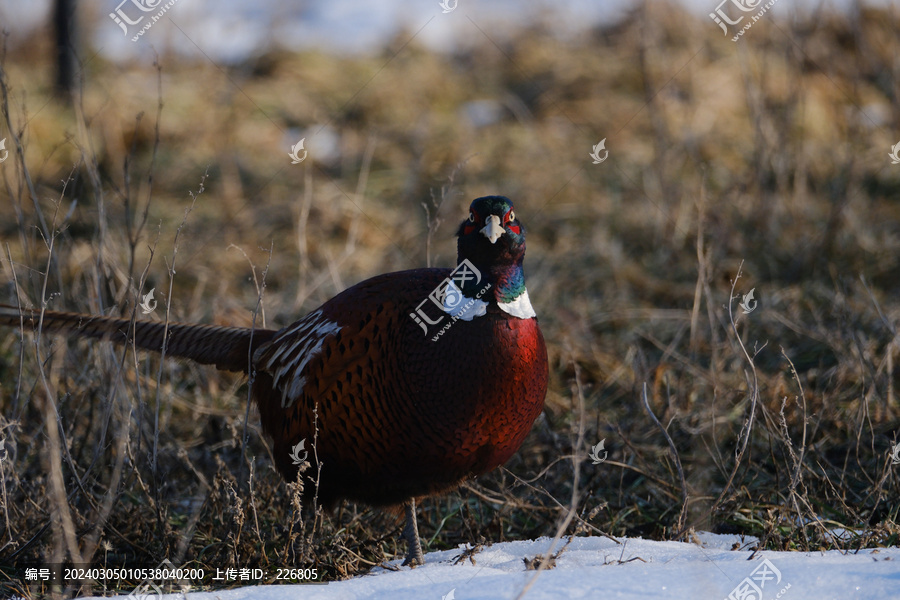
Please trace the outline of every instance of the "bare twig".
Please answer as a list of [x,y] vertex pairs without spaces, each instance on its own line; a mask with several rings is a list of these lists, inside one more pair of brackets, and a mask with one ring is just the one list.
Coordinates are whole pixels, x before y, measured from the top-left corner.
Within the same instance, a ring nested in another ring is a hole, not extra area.
[[246,448],[248,440],[248,427],[252,402],[253,387],[256,375],[253,363],[253,338],[257,324],[257,319],[262,313],[263,327],[265,327],[264,305],[263,301],[266,284],[266,278],[271,262],[274,244],[271,244],[267,254],[267,262],[262,274],[261,284],[257,279],[255,266],[251,263],[251,268],[257,291],[257,301],[254,307],[250,341],[248,346],[247,371],[249,376],[246,407],[241,442],[241,458],[239,470],[239,487],[244,488],[244,470],[246,455]]
[[654,414],[649,404],[647,393],[647,382],[643,382],[643,388],[641,396],[644,407],[653,422],[661,431],[667,442],[677,469],[681,485],[682,499],[682,507],[676,522],[676,531],[681,531],[685,521],[688,504],[688,499],[687,486],[680,458],[673,440]]
[[732,331],[744,357],[750,367],[752,377],[747,377],[749,388],[750,404],[748,417],[739,434],[738,443],[735,453],[735,464],[720,494],[711,508],[711,513],[714,513],[729,491],[739,469],[751,436],[756,409],[759,398],[759,384],[755,364],[753,359],[748,352],[737,330],[733,313],[733,303],[735,296],[735,287],[741,275],[743,260],[739,266],[737,273],[732,282],[731,291],[728,304],[728,316]]

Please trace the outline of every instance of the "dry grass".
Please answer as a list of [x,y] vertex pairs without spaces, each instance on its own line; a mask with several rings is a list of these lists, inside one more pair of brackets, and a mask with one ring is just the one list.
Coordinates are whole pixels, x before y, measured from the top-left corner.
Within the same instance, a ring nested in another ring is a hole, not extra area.
[[[471,198],[490,193],[509,195],[529,228],[528,284],[550,351],[552,379],[545,410],[523,448],[507,466],[420,508],[420,531],[428,549],[577,532],[689,540],[691,528],[756,535],[767,549],[845,549],[898,544],[900,483],[888,452],[897,441],[897,323],[900,318],[900,169],[886,158],[900,131],[900,84],[895,72],[900,20],[891,12],[865,11],[852,23],[821,14],[806,23],[760,22],[735,45],[711,23],[655,4],[620,26],[564,41],[537,27],[506,42],[487,40],[452,57],[432,54],[403,38],[377,57],[270,54],[231,72],[163,55],[159,66],[113,66],[96,57],[85,66],[85,85],[74,105],[52,100],[49,48],[18,48],[3,56],[3,121],[11,158],[0,166],[0,236],[4,287],[2,301],[93,313],[133,315],[137,293],[152,288],[172,320],[250,325],[260,296],[267,326],[284,326],[347,286],[380,272],[453,262],[452,232]],[[312,512],[275,473],[254,414],[245,424],[247,384],[227,373],[100,344],[0,331],[0,433],[9,456],[0,465],[0,570],[38,562],[88,561],[101,565],[157,565],[162,559],[197,568],[316,566],[327,581],[357,575],[403,551],[394,518],[348,504],[333,516]],[[499,122],[478,128],[462,114],[465,101],[493,98],[503,108]],[[317,158],[316,130],[325,123],[339,136],[340,156],[329,163]],[[307,128],[308,161],[291,166],[286,151],[298,138],[289,128]],[[0,588],[34,598],[52,590],[14,581]],[[593,166],[587,152],[605,136],[610,158]],[[593,466],[585,454],[605,438],[608,461]],[[760,306],[747,316],[736,304],[753,287]],[[54,590],[62,596],[102,589],[71,587]]]

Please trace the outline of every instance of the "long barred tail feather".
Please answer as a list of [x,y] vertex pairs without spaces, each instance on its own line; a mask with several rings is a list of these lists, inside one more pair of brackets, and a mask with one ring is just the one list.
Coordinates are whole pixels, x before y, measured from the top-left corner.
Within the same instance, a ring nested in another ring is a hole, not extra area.
[[[189,324],[169,322],[166,334],[166,323],[135,320],[133,336],[135,347],[156,352],[162,352],[163,338],[167,334],[166,356],[185,358],[204,364],[213,364],[220,369],[247,373],[251,346],[254,350],[274,336],[276,330]],[[121,344],[132,343],[128,336],[131,323],[129,319],[88,315],[68,312],[45,311],[43,316],[42,331],[46,333],[65,332],[76,336],[108,340]],[[37,330],[40,319],[40,310],[26,310],[21,313],[17,307],[0,304],[0,325],[19,327],[24,319],[25,330]]]

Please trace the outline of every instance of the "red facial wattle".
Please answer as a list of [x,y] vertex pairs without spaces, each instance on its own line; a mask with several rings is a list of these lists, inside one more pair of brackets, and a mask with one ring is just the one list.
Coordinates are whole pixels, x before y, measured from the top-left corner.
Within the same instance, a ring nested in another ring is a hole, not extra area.
[[522,232],[519,225],[513,223],[515,219],[515,215],[513,210],[509,210],[504,217],[504,225],[506,229],[518,235]]

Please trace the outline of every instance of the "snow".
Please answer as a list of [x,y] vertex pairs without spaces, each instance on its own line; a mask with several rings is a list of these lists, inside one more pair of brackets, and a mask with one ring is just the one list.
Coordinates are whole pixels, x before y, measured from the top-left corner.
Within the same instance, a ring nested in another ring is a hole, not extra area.
[[[762,598],[753,600],[849,599],[884,600],[900,598],[900,548],[866,549],[856,553],[828,552],[758,552],[750,559],[756,539],[699,532],[688,542],[663,542],[623,537],[619,544],[602,537],[576,537],[558,559],[555,568],[541,572],[525,597],[530,600],[575,599],[630,600],[723,600],[756,570],[756,581],[763,580]],[[292,600],[491,600],[516,598],[536,572],[526,570],[524,560],[549,552],[552,540],[545,537],[534,541],[496,543],[475,554],[476,565],[467,560],[454,564],[462,549],[429,553],[424,566],[413,569],[404,567],[396,571],[377,568],[364,577],[322,585],[270,585],[163,596],[167,600]],[[555,551],[564,546],[564,540],[556,542]],[[736,543],[740,549],[731,550]]]

